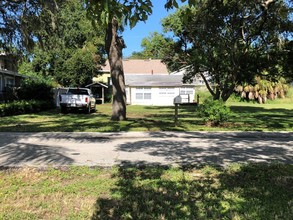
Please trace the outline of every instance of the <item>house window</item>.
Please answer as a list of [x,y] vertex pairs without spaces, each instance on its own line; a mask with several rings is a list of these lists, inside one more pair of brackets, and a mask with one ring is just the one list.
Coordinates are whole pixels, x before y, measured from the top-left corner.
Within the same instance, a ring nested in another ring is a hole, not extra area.
[[184,87],[180,88],[180,95],[186,95],[193,94],[193,90],[195,90],[191,87]]
[[151,92],[151,88],[147,87],[138,87],[140,88],[136,88],[136,99],[139,100],[150,100],[152,97]]
[[144,99],[146,99],[150,100],[151,98],[151,93],[144,93]]
[[143,100],[143,93],[136,93],[136,99],[139,100]]
[[13,87],[14,85],[14,78],[10,77],[6,77],[5,80],[5,86],[8,87]]
[[175,94],[175,88],[166,87],[163,87],[159,88],[159,94],[162,96],[174,96]]

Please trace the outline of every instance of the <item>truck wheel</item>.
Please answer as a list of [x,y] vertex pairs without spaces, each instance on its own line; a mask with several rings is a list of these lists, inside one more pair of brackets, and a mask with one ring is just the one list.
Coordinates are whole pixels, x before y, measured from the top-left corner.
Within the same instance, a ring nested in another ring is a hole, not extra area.
[[91,111],[96,112],[96,105],[95,103],[94,107],[95,108]]
[[89,103],[88,107],[86,109],[86,113],[89,114],[91,113],[91,103]]
[[63,106],[61,106],[61,113],[66,114],[67,112],[67,108]]

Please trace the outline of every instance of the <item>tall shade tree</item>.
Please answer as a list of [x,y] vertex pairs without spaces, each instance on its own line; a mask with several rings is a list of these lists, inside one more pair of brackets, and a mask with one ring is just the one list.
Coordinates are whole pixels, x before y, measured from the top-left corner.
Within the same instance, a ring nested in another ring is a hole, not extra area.
[[[260,0],[256,1],[236,0],[203,0],[191,7],[184,7],[180,9],[174,14],[169,16],[163,21],[163,25],[166,31],[172,31],[177,39],[177,41],[170,50],[170,56],[164,58],[169,67],[176,68],[183,66],[188,66],[190,67],[185,79],[192,79],[195,74],[201,75],[214,99],[221,99],[226,101],[233,92],[236,85],[247,81],[249,82],[254,79],[255,74],[262,74],[264,71],[273,77],[286,69],[281,67],[280,56],[289,57],[282,52],[292,36],[292,5],[289,1],[277,0]],[[212,76],[212,84],[206,79],[207,73]]]
[[[103,54],[100,49],[103,43],[103,38],[104,32],[98,27],[94,29],[86,16],[86,10],[83,6],[83,0],[63,0],[61,5],[59,3],[59,9],[55,16],[56,20],[56,25],[55,29],[50,31],[50,36],[48,32],[44,28],[45,24],[33,33],[35,36],[40,36],[32,53],[33,57],[32,62],[33,70],[46,76],[52,76],[61,86],[84,86],[92,82],[93,76],[97,74],[99,65],[103,60],[102,58]],[[41,16],[46,17],[46,14],[41,14]]]
[[[24,52],[28,51],[32,49],[34,45],[34,38],[39,36],[35,36],[31,33],[35,30],[39,29],[43,22],[46,22],[47,27],[51,27],[55,28],[55,18],[54,14],[58,11],[58,3],[61,0],[8,0],[4,1],[0,1],[0,49],[6,51],[16,50],[19,51]],[[47,14],[46,21],[40,16],[41,12],[43,14]]]
[[[122,51],[125,45],[121,34],[123,30],[123,25],[130,25],[131,28],[135,26],[139,21],[146,21],[152,12],[152,0],[86,0],[89,18],[90,16],[95,23],[102,23],[107,31],[106,30],[105,43],[105,50],[108,56],[111,72],[111,76],[113,88],[112,120],[126,120],[126,102],[125,83],[122,59]],[[169,9],[173,7],[178,7],[178,4],[176,0],[166,0],[165,8]],[[193,4],[197,0],[189,0],[188,3]],[[184,2],[187,0],[182,0],[180,1]]]
[[60,85],[67,86],[82,86],[91,83],[94,75],[96,75],[98,68],[98,64],[102,62],[103,51],[99,50],[103,41],[103,30],[100,28],[93,29],[91,23],[87,18],[83,0],[27,0],[11,1],[1,1],[2,7],[0,11],[0,27],[2,27],[0,40],[3,50],[8,50],[12,48],[21,52],[25,58],[21,64],[26,67],[19,66],[21,71],[25,70],[25,75],[31,72],[46,76],[53,77]]

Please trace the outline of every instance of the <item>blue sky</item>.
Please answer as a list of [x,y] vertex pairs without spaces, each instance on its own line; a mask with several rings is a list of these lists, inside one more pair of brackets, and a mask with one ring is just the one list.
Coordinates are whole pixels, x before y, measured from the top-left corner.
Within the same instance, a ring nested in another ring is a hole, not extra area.
[[130,56],[132,52],[137,51],[141,51],[141,42],[143,38],[148,37],[149,33],[157,31],[158,33],[162,32],[161,19],[165,17],[173,11],[174,13],[174,10],[170,11],[167,11],[164,7],[165,1],[163,0],[155,0],[157,1],[152,1],[153,3],[153,12],[152,14],[145,23],[143,22],[139,22],[135,27],[130,30],[129,28],[125,28],[124,32],[123,33],[123,38],[125,42],[127,47],[123,51],[123,56],[126,57]]

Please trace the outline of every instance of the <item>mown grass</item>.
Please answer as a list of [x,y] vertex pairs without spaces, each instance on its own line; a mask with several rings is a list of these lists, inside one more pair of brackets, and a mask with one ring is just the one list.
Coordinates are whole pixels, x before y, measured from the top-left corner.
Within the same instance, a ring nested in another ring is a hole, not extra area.
[[[116,167],[109,169],[82,167],[70,167],[42,169],[25,168],[0,170],[0,219],[235,219],[293,219],[293,165],[285,164],[233,164],[226,168],[209,166],[176,168],[158,167]],[[0,131],[60,131],[64,132],[71,131],[163,131],[172,130],[177,131],[222,130],[275,131],[293,131],[293,103],[291,99],[287,99],[261,105],[252,103],[230,101],[227,103],[231,108],[234,115],[232,119],[221,127],[207,127],[197,115],[196,107],[180,107],[180,116],[178,125],[174,123],[174,107],[134,106],[128,106],[128,120],[121,122],[110,121],[111,104],[98,105],[97,112],[89,115],[76,113],[71,113],[66,115],[60,114],[59,110],[55,110],[33,114],[5,117],[0,118]]]
[[199,168],[134,167],[124,167],[108,169],[103,169],[84,167],[72,167],[68,168],[40,170],[28,168],[4,170],[0,171],[0,219],[269,219],[293,219],[293,166],[281,164],[248,164],[244,165],[234,164],[226,168],[206,166]]
[[233,113],[233,117],[226,123],[219,127],[210,127],[205,125],[202,119],[198,115],[196,107],[186,106],[181,106],[179,110],[179,122],[175,125],[174,118],[174,106],[167,107],[149,106],[127,106],[127,121],[117,122],[110,120],[111,112],[111,104],[97,105],[97,112],[89,115],[80,113],[61,114],[59,110],[57,109],[36,114],[32,114],[4,117],[0,118],[0,132],[8,131],[31,132],[89,132],[133,131],[225,131],[293,131],[293,101],[287,99],[268,103],[263,105],[255,103],[240,102],[232,101],[227,102]]

